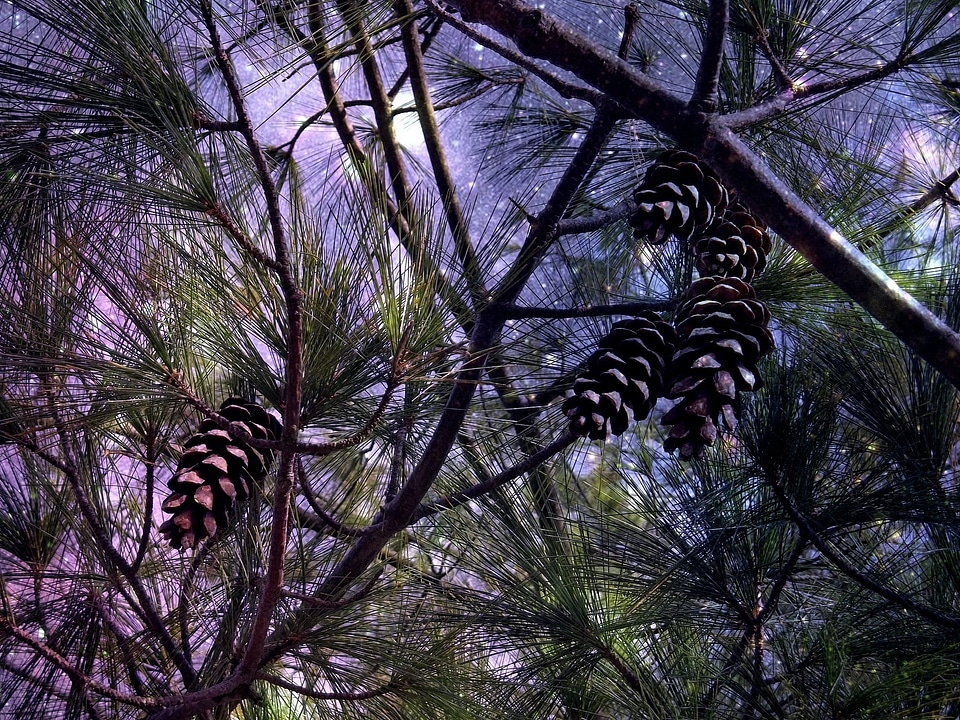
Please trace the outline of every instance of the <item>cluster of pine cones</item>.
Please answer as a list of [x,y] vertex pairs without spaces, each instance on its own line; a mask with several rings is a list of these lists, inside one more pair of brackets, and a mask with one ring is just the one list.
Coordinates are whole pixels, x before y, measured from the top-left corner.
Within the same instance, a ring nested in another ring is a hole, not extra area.
[[572,395],[562,405],[574,431],[595,440],[621,434],[629,427],[627,408],[633,411],[635,421],[646,417],[660,396],[678,401],[660,421],[671,429],[663,445],[667,451],[677,450],[682,460],[697,457],[717,439],[721,426],[734,431],[740,416],[742,393],[758,390],[762,383],[756,363],[774,347],[767,325],[771,316],[749,283],[763,270],[772,244],[764,226],[744,205],[730,200],[728,191],[712,170],[689,152],[669,149],[658,158],[634,193],[637,209],[629,219],[635,238],[659,245],[675,237],[692,251],[699,276],[683,294],[671,326],[653,311],[616,323],[587,360],[587,370],[575,382]]
[[[174,549],[196,548],[203,539],[214,536],[229,524],[237,503],[250,497],[252,486],[261,484],[272,464],[274,453],[268,448],[256,448],[223,429],[212,419],[204,419],[196,433],[186,443],[175,472],[168,483],[171,493],[161,505],[162,512],[173,515],[158,528]],[[221,403],[218,414],[227,420],[242,425],[253,438],[260,440],[278,440],[282,431],[282,424],[258,404],[232,397]]]

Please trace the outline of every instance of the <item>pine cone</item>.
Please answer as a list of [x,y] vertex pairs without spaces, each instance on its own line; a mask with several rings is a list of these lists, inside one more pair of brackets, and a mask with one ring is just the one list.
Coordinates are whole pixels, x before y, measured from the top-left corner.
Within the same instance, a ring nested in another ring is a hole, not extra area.
[[686,242],[698,231],[710,225],[716,217],[722,215],[728,203],[728,192],[712,170],[690,153],[678,150],[667,150],[661,154],[657,161],[647,172],[641,184],[634,192],[634,198],[639,207],[628,220],[634,231],[634,238],[645,239],[654,244],[663,244],[673,235]]
[[662,417],[661,424],[673,427],[664,443],[666,451],[679,450],[681,459],[699,457],[704,447],[712,445],[717,438],[720,421],[731,431],[735,429],[741,413],[741,393],[759,389],[763,385],[757,367],[757,362],[773,348],[773,338],[767,327],[769,312],[750,285],[737,278],[706,277],[694,282],[685,295],[675,321],[679,342],[671,362],[672,372],[666,397],[681,400]]
[[[250,494],[250,483],[261,483],[273,461],[274,453],[269,449],[255,448],[219,427],[213,419],[206,419],[200,424],[199,431],[188,440],[175,472],[167,485],[172,492],[162,504],[162,511],[173,515],[158,528],[175,549],[194,548],[206,537],[212,537],[227,525],[236,502],[245,500]],[[280,422],[258,405],[239,398],[229,398],[220,405],[219,414],[230,421],[242,424],[254,439],[277,440],[283,430]]]
[[714,276],[739,278],[748,283],[765,268],[767,255],[771,248],[771,241],[761,221],[747,211],[742,205],[736,204],[729,207],[723,217],[714,222],[694,243],[693,250],[696,260],[696,268],[701,277]]
[[574,381],[574,394],[563,403],[562,409],[571,420],[571,429],[594,440],[605,440],[610,434],[621,435],[629,426],[628,409],[633,411],[634,420],[640,420],[646,417],[661,394],[667,373],[666,365],[672,351],[676,336],[673,328],[655,313],[648,311],[632,319],[617,322],[601,340],[598,349],[587,359],[587,371]]

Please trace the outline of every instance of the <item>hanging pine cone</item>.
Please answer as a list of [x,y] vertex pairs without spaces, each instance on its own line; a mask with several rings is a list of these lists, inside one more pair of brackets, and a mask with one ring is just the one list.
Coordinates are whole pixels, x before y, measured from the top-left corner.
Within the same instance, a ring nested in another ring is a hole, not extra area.
[[717,438],[720,421],[731,431],[735,429],[740,415],[742,393],[759,389],[762,383],[756,363],[773,348],[774,340],[768,328],[769,312],[750,285],[737,278],[706,277],[694,282],[685,294],[675,320],[679,341],[671,362],[671,377],[666,397],[680,401],[662,417],[662,425],[673,427],[664,443],[666,451],[678,450],[682,459],[698,458],[705,446],[711,446]]
[[[250,494],[251,483],[261,483],[272,463],[274,454],[270,449],[253,447],[222,429],[211,419],[206,419],[200,424],[199,431],[187,441],[175,473],[167,485],[172,492],[162,504],[162,511],[173,515],[158,528],[175,549],[194,548],[205,538],[213,536],[227,525],[235,503],[246,499]],[[242,424],[254,439],[274,440],[279,438],[282,430],[280,422],[258,405],[239,398],[229,398],[220,405],[219,414],[230,421]]]
[[723,213],[728,203],[727,190],[709,167],[699,161],[693,154],[678,150],[667,150],[662,153],[656,162],[647,172],[641,184],[634,192],[634,199],[639,208],[628,218],[636,239],[645,239],[654,244],[663,244],[673,235],[686,242],[695,232],[708,226]]
[[563,403],[562,409],[571,420],[571,429],[594,440],[604,440],[611,434],[620,436],[629,426],[628,409],[633,411],[634,420],[640,420],[646,417],[661,394],[667,371],[666,365],[672,351],[676,335],[673,327],[664,321],[655,313],[648,311],[634,318],[616,322],[587,361],[587,371],[574,381],[574,394]]
[[748,283],[765,268],[767,255],[771,248],[771,240],[762,222],[738,203],[729,207],[724,215],[704,231],[694,242],[693,251],[696,258],[696,268],[701,277],[715,276],[739,278]]

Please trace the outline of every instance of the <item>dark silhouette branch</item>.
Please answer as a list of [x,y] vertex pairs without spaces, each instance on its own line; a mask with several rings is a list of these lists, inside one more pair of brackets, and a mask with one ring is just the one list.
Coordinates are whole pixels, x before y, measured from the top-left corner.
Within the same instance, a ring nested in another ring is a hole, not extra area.
[[506,319],[523,319],[532,318],[555,319],[590,317],[601,317],[619,315],[635,315],[645,310],[662,311],[673,309],[676,305],[676,301],[667,299],[661,300],[655,300],[651,299],[615,304],[588,305],[576,308],[555,308],[525,307],[512,304],[499,304],[495,306],[497,311],[503,314]]
[[[88,691],[111,699],[124,704],[147,709],[154,708],[162,705],[162,699],[127,695],[101,683],[87,676],[67,659],[46,644],[35,638],[29,633],[7,619],[0,616],[0,635],[9,634],[30,648],[46,661],[54,665],[70,678],[72,682]],[[38,685],[47,685],[37,680]]]
[[397,685],[388,682],[384,687],[367,691],[350,693],[340,692],[319,692],[287,681],[267,673],[257,673],[257,679],[274,685],[307,697],[319,700],[333,700],[345,702],[356,702],[386,695],[397,691]]
[[[98,546],[113,567],[127,582],[135,594],[137,602],[131,603],[173,661],[187,686],[195,681],[196,673],[191,663],[180,651],[164,624],[149,594],[135,571],[113,544],[110,535],[100,522],[95,508],[83,486],[73,450],[69,441],[70,435],[57,407],[57,401],[52,392],[46,392],[50,413],[57,431],[62,458],[56,463],[66,478],[81,515],[94,537]],[[37,452],[42,457],[52,457],[48,454]],[[121,585],[118,581],[117,587],[123,592]]]
[[842,573],[864,587],[897,606],[907,610],[937,625],[955,630],[960,629],[960,616],[948,615],[928,606],[922,604],[873,579],[845,560],[840,553],[832,548],[827,540],[820,535],[814,526],[793,503],[782,486],[773,477],[765,476],[765,481],[772,489],[778,500],[791,519],[809,539],[812,544]]
[[581,99],[595,106],[603,101],[603,96],[591,88],[572,84],[551,73],[532,61],[526,56],[511,49],[491,38],[475,30],[455,16],[447,12],[434,0],[426,0],[427,4],[435,14],[467,37],[534,75],[554,90],[562,97],[568,99]]
[[489,477],[470,487],[443,497],[433,502],[420,505],[411,518],[411,523],[449,509],[457,507],[491,492],[537,467],[581,438],[573,433],[564,433],[554,441],[505,471]]
[[841,78],[806,84],[795,82],[786,90],[772,99],[750,108],[723,116],[719,122],[733,131],[742,130],[787,112],[791,106],[799,101],[822,98],[849,91],[861,86],[884,79],[910,66],[910,57],[906,56],[897,58],[869,71],[845,78]]
[[708,6],[707,25],[693,94],[689,102],[689,108],[695,112],[714,113],[718,106],[718,92],[720,71],[722,66],[723,50],[729,23],[729,0],[710,0]]

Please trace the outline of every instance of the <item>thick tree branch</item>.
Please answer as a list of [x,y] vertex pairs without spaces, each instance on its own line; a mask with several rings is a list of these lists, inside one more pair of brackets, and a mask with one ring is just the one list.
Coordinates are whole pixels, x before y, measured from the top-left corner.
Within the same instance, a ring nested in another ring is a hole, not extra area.
[[[955,385],[960,388],[960,336],[906,292],[788,188],[733,132],[719,120],[686,110],[681,100],[619,58],[594,45],[590,40],[544,12],[518,0],[452,0],[467,21],[481,22],[514,40],[525,54],[549,61],[569,71],[605,93],[628,110],[699,155],[731,186],[750,199],[752,209],[816,268]],[[892,66],[880,70],[889,74],[899,69]]]
[[708,7],[707,24],[694,92],[689,102],[690,109],[696,112],[711,113],[716,111],[718,104],[718,96],[719,76],[722,65],[723,51],[729,20],[729,0],[710,0]]

